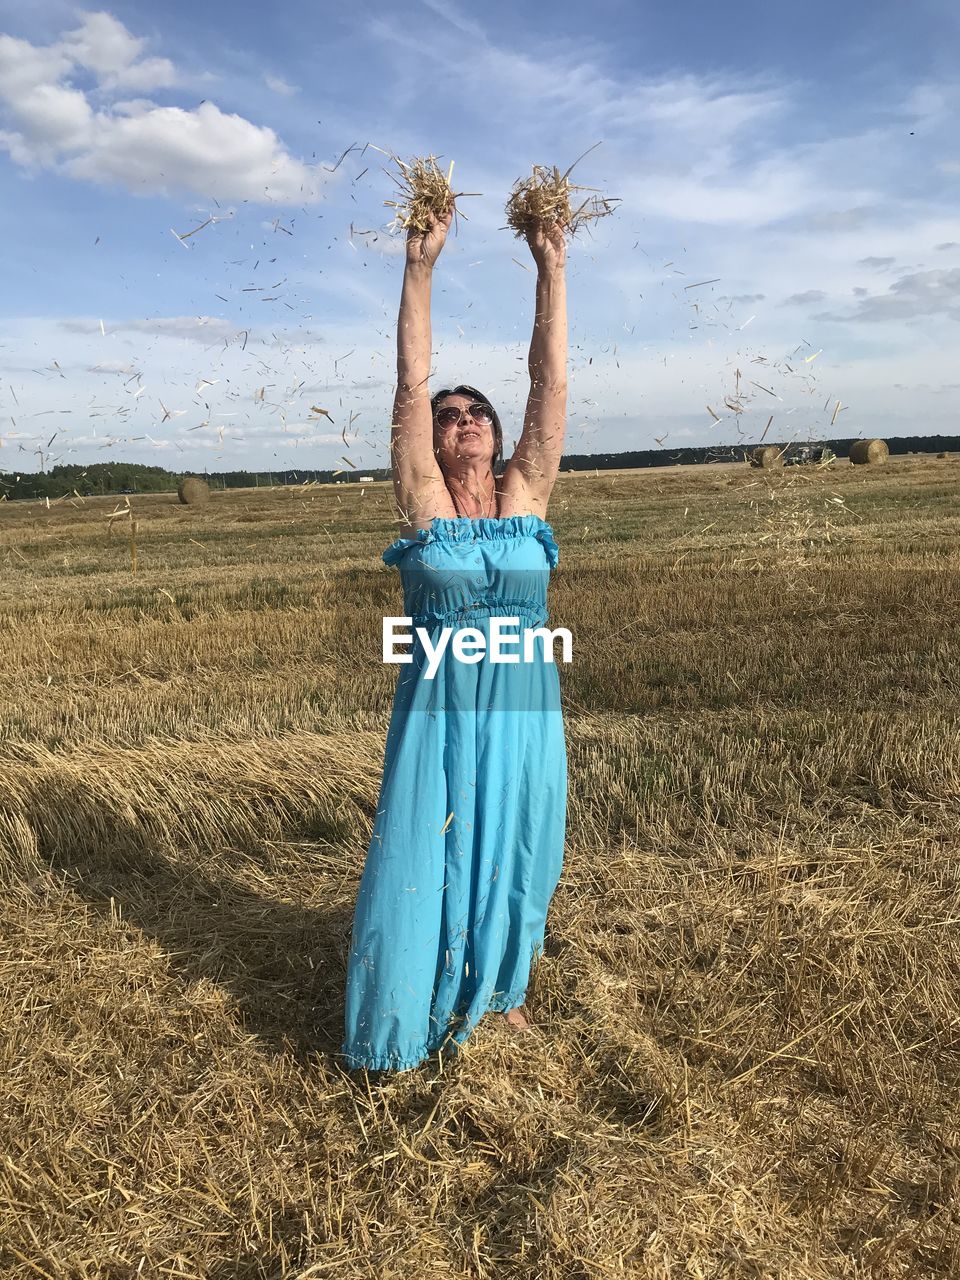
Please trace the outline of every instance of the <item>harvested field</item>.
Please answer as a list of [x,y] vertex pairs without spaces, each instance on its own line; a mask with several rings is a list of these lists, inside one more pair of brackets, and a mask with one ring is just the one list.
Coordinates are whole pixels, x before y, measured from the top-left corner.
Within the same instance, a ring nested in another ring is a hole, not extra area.
[[567,859],[527,1004],[537,1026],[519,1035],[486,1018],[458,1060],[365,1079],[339,1068],[345,962],[355,894],[375,808],[395,670],[380,663],[380,618],[399,611],[399,576],[378,561],[394,532],[388,484],[215,493],[197,507],[169,495],[129,498],[137,527],[137,573],[127,537],[107,534],[114,499],[0,507],[0,1017],[6,1030],[0,1113],[0,1274],[9,1279],[440,1277],[866,1278],[953,1277],[960,1273],[960,526],[952,479],[935,459],[890,457],[884,467],[757,469],[741,464],[560,476],[549,513],[562,553],[551,591],[551,623],[573,631],[574,664],[561,670],[570,765]]

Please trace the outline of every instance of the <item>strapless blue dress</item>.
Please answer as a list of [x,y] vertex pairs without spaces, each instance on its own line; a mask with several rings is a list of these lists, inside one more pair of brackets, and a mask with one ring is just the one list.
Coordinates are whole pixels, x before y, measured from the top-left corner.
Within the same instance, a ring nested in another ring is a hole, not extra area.
[[487,1010],[505,1011],[523,1004],[533,962],[542,953],[547,911],[562,870],[566,824],[567,762],[557,663],[563,656],[533,633],[547,622],[547,588],[560,554],[550,526],[536,515],[497,518],[438,517],[414,538],[397,539],[383,552],[383,562],[400,567],[408,634],[421,626],[435,646],[442,628],[475,628],[489,645],[495,618],[501,636],[517,638],[501,650],[526,661],[460,660],[449,643],[429,679],[429,654],[419,639],[397,648],[412,658],[400,667],[388,731],[378,806],[357,897],[348,958],[342,1055],[347,1069],[407,1070],[443,1047],[457,1052]]

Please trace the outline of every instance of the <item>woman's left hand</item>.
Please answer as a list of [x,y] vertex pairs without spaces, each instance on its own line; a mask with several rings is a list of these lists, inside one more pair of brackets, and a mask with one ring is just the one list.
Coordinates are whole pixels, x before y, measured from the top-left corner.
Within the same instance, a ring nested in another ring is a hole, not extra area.
[[546,227],[538,227],[527,233],[527,240],[540,274],[563,269],[566,261],[566,238],[564,225],[558,221]]

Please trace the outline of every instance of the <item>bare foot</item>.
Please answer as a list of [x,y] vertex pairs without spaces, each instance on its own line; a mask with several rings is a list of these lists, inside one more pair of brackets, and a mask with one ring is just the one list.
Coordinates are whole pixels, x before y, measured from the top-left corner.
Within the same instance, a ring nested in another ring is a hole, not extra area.
[[521,1006],[510,1010],[506,1012],[502,1015],[507,1024],[518,1029],[523,1029],[531,1027],[531,1023],[524,1014]]

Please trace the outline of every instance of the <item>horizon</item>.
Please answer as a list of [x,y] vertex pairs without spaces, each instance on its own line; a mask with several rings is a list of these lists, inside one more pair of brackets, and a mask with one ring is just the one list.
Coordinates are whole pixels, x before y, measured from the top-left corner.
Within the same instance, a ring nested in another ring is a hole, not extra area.
[[[561,458],[561,474],[576,474],[593,469],[619,471],[666,469],[673,465],[704,465],[748,462],[757,445],[711,443],[704,446],[683,445],[675,449],[604,451],[590,454],[564,453]],[[306,480],[306,483],[385,483],[391,479],[391,465],[371,465],[365,470],[383,474],[370,476],[348,468],[298,467],[286,466],[257,469],[210,470],[176,471],[163,468],[157,462],[143,463],[118,459],[111,462],[100,460],[88,464],[60,463],[56,467],[75,466],[87,468],[144,466],[166,470],[169,476],[182,480],[193,477],[217,480],[231,473],[252,476],[256,483],[252,486],[237,485],[230,488],[263,487],[281,487],[302,482],[285,478],[298,473],[327,473],[330,480]],[[884,441],[891,457],[925,456],[936,452],[940,456],[952,457],[951,447],[960,450],[960,432],[952,435],[890,437]],[[773,440],[765,443],[784,450],[785,459],[799,449],[825,446],[835,454],[831,461],[847,462],[848,454],[834,452],[834,446],[851,448],[858,438],[834,437],[815,440]],[[665,462],[647,461],[608,467],[592,466],[562,467],[563,462],[577,461],[590,463],[595,459],[615,459],[633,456],[639,453],[647,453],[653,456],[663,455]],[[42,478],[53,479],[54,472],[5,471],[0,467],[0,486],[8,478],[17,482]],[[931,441],[931,447],[917,451],[895,448],[901,444],[927,441]],[[687,456],[699,452],[710,455],[698,461]],[[109,497],[119,492],[141,492],[141,490],[109,490]],[[260,476],[270,476],[270,482],[260,486]],[[283,481],[275,481],[275,476],[284,476]],[[6,495],[0,494],[0,500],[8,500]],[[672,455],[674,462],[666,461]]]

